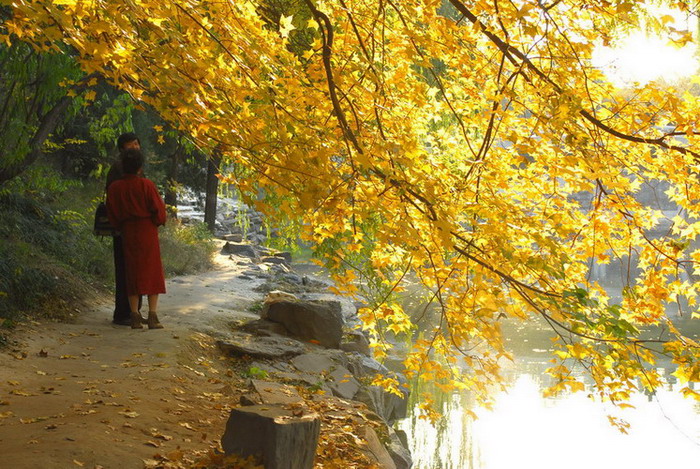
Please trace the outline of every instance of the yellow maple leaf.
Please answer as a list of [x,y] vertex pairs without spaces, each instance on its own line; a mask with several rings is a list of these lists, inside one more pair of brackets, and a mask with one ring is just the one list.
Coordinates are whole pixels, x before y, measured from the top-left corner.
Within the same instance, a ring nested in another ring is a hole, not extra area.
[[287,38],[292,30],[297,29],[292,23],[293,19],[293,15],[286,16],[282,15],[280,19],[280,25],[279,30],[280,34],[283,38]]

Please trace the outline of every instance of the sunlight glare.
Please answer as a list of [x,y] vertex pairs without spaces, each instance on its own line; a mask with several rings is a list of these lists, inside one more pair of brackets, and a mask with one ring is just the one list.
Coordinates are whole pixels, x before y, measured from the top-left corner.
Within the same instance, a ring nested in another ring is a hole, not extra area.
[[638,32],[629,36],[615,49],[604,47],[599,48],[594,55],[594,62],[596,66],[602,68],[610,80],[617,85],[623,85],[636,82],[642,85],[654,80],[663,79],[669,82],[692,75],[698,70],[698,60],[696,56],[696,47],[694,43],[681,48],[674,47],[661,38],[649,37],[643,32]]
[[593,55],[593,65],[603,70],[614,85],[622,87],[636,83],[643,85],[655,80],[664,80],[668,83],[696,74],[698,70],[697,21],[694,16],[662,5],[649,5],[645,5],[650,15],[659,18],[672,18],[669,28],[679,31],[690,31],[696,39],[682,47],[675,46],[668,37],[653,35],[641,30],[632,33],[625,37],[614,47],[597,46]]

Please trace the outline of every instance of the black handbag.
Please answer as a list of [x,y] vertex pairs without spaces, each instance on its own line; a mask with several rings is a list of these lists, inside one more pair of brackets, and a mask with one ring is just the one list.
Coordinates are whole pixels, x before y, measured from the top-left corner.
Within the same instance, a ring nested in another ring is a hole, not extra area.
[[114,236],[117,234],[117,230],[111,225],[109,221],[106,203],[103,201],[98,204],[95,214],[93,233],[97,236]]

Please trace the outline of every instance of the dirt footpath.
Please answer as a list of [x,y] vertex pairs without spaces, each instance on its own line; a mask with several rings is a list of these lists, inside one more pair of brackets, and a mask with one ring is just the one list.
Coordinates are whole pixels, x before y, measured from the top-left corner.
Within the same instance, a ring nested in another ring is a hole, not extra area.
[[167,280],[167,294],[160,297],[159,316],[165,330],[137,330],[111,324],[112,304],[108,301],[80,313],[74,324],[35,322],[22,327],[14,337],[15,344],[0,352],[0,468],[141,468],[145,466],[188,467],[188,462],[217,446],[231,406],[236,402],[241,384],[240,378],[229,370],[214,345],[214,337],[231,322],[252,317],[247,308],[263,295],[251,291],[260,281],[238,279],[244,266],[238,266],[224,256],[216,258],[216,270],[202,274]]

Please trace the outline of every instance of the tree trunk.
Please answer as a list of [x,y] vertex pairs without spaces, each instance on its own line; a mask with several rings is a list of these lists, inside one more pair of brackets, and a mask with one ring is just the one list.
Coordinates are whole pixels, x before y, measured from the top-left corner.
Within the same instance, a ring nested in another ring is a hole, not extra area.
[[57,102],[52,109],[43,116],[35,133],[30,142],[30,150],[23,158],[16,162],[0,168],[0,185],[22,173],[25,170],[40,157],[42,153],[42,147],[49,136],[56,128],[65,114],[66,109],[71,104],[73,97],[65,96]]
[[[69,106],[74,99],[66,93],[40,120],[37,129],[29,143],[29,150],[27,154],[18,161],[6,166],[0,166],[0,185],[22,173],[43,154],[42,147],[50,135],[56,128],[64,117]],[[100,76],[96,72],[83,78],[81,82],[71,87],[74,97],[84,91],[90,79]]]
[[179,168],[182,152],[182,145],[178,142],[177,147],[171,157],[170,165],[168,169],[166,188],[164,200],[170,216],[177,218],[177,183],[179,175]]
[[214,232],[215,228],[217,206],[218,188],[219,180],[217,176],[221,159],[221,155],[219,151],[215,150],[208,160],[205,207],[204,220],[212,234]]

